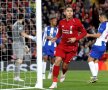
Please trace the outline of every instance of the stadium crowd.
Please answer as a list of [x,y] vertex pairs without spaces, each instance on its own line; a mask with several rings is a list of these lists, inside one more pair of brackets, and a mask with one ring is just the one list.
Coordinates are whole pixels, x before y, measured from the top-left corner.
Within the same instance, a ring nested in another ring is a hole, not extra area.
[[[25,32],[34,36],[36,35],[36,31],[35,18],[35,0],[30,0],[32,1],[26,0],[0,0],[0,14],[1,12],[0,17],[0,60],[7,61],[7,60],[11,60],[12,58],[13,53],[12,52],[12,25],[14,24],[17,19],[18,13],[21,14],[19,13],[23,13],[25,15],[25,19],[24,28]],[[36,43],[28,39],[24,40],[26,41],[26,46],[27,44],[30,48],[31,46],[32,58],[36,58]]]
[[[12,26],[17,19],[17,14],[20,13],[24,13],[25,17],[25,29],[24,27],[25,32],[34,36],[36,35],[35,17],[35,0],[0,0],[0,37],[0,59],[4,61],[9,60],[13,59],[12,58],[13,53],[12,52]],[[90,0],[42,0],[42,22],[43,28],[48,25],[49,25],[49,15],[54,14],[55,14],[58,20],[58,22],[64,17],[63,12],[64,6],[67,4],[71,4],[73,8],[74,13],[74,17],[79,18],[82,22],[88,33],[95,33],[97,32],[97,28],[99,24],[98,16],[98,12],[107,7],[108,7],[106,3],[108,3],[108,0],[97,0],[98,2],[98,4],[93,2],[90,2]],[[85,38],[81,40],[80,39],[79,46],[78,55],[73,59],[75,60],[87,60],[90,49],[92,45],[95,41],[95,39],[93,38]],[[36,43],[28,39],[26,39],[26,45],[27,45],[31,48],[32,58],[33,59],[37,58],[36,57]],[[104,4],[106,4],[106,7],[105,6]],[[96,0],[91,0],[94,1]]]

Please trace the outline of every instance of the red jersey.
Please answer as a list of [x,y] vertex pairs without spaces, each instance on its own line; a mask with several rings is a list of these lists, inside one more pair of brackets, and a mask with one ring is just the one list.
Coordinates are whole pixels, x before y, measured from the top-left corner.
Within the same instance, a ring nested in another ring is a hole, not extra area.
[[[67,21],[66,19],[64,19],[59,22],[58,31],[58,35],[57,33],[56,37],[59,38],[61,37],[61,41],[59,45],[58,46],[64,50],[68,52],[72,51],[76,51],[78,48],[78,41],[84,37],[87,33],[85,29],[79,19],[75,18],[71,19]],[[66,41],[68,41],[68,38],[76,38],[76,42],[72,43]]]

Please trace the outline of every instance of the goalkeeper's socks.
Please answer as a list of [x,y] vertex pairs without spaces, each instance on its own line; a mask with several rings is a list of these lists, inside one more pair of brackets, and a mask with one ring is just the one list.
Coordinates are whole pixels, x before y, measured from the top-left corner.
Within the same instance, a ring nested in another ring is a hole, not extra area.
[[19,77],[20,75],[20,63],[19,62],[15,62],[15,77]]

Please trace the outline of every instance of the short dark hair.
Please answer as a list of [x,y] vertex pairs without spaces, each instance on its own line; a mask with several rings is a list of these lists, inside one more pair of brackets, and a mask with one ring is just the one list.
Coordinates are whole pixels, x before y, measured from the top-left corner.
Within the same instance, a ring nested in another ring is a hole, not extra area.
[[101,16],[104,15],[108,20],[108,10],[104,10],[106,11],[102,11],[99,15]]
[[72,8],[73,10],[72,5],[68,4],[64,7],[65,11],[67,8]]
[[49,17],[50,20],[57,18],[55,14],[50,14]]
[[18,14],[17,18],[20,19],[24,19],[24,15],[22,14]]

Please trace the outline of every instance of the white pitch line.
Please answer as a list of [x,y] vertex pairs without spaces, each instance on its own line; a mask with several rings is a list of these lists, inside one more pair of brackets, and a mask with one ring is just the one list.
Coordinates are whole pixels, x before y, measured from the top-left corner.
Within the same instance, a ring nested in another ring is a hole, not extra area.
[[0,82],[0,84],[9,85],[16,86],[27,87],[29,86],[24,86],[16,84],[12,84]]
[[9,85],[16,86],[20,86],[25,88],[17,88],[5,89],[0,89],[1,90],[18,90],[31,89],[37,89],[46,90],[50,90],[52,89],[40,88],[32,87],[24,86],[16,84],[12,84],[0,82],[0,84]]

